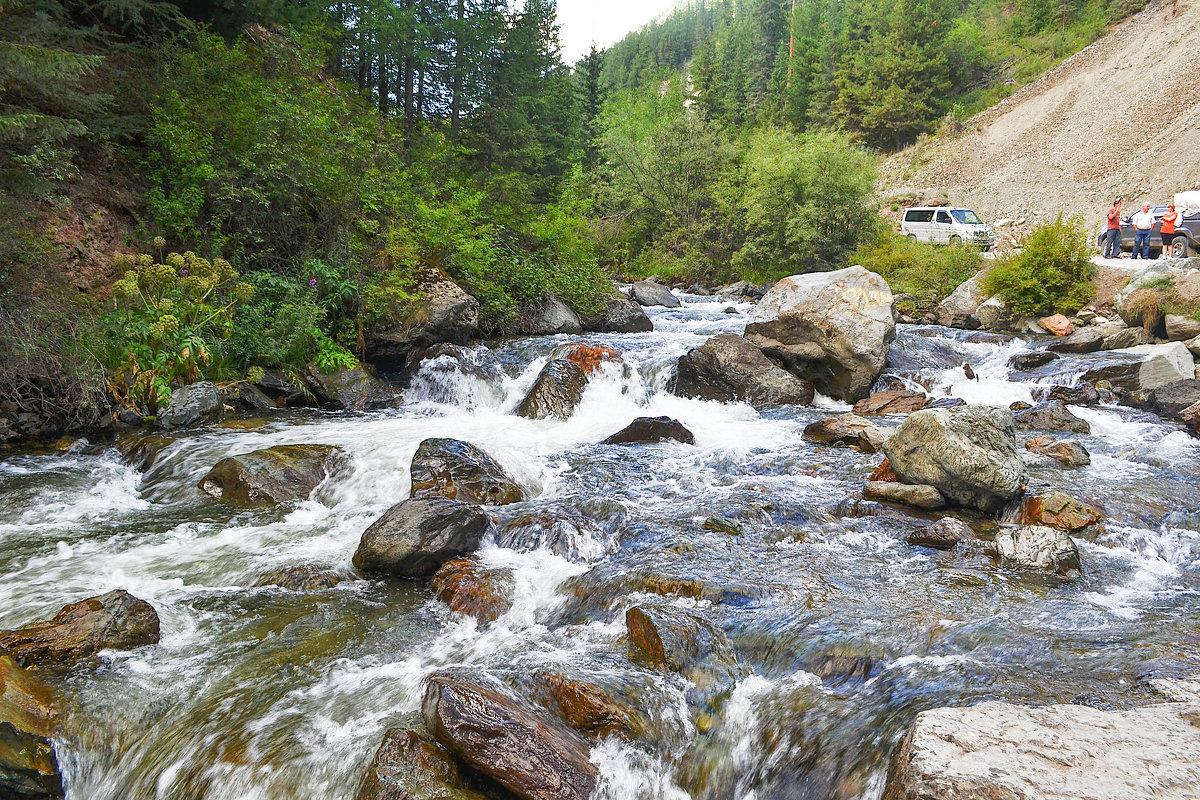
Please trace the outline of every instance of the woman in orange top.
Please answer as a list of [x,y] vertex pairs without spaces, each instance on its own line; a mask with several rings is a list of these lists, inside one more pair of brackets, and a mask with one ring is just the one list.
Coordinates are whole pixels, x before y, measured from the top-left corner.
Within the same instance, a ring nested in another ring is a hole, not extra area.
[[1161,258],[1166,258],[1170,257],[1173,239],[1175,238],[1175,225],[1178,219],[1178,214],[1173,203],[1168,205],[1167,213],[1160,218],[1161,224],[1160,231],[1162,242]]

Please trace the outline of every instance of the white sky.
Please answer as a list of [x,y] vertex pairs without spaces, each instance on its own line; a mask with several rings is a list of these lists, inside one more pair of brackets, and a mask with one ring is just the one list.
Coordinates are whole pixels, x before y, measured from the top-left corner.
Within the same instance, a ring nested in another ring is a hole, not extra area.
[[558,0],[557,14],[561,29],[564,63],[573,64],[589,50],[593,40],[599,49],[606,47],[622,39],[628,32],[638,29],[675,5],[677,0],[605,0],[598,2],[587,0]]

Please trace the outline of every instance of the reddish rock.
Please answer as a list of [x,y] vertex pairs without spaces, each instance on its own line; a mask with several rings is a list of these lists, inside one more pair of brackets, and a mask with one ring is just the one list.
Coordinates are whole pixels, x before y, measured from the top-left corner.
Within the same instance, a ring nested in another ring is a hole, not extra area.
[[557,713],[573,728],[584,733],[601,737],[630,730],[630,714],[616,702],[608,693],[596,686],[555,673],[549,673],[539,677],[537,695],[549,708]]
[[53,619],[11,630],[0,631],[0,651],[6,651],[23,663],[44,666],[68,666],[95,659],[99,652],[106,649],[125,650],[159,642],[160,620],[152,605],[121,590],[117,590],[104,595],[86,599],[63,607]]
[[893,468],[889,459],[885,458],[875,470],[868,477],[868,482],[900,482]]
[[1061,314],[1057,314],[1051,316],[1039,319],[1038,325],[1048,332],[1060,337],[1068,336],[1073,333],[1074,329],[1069,319],[1065,316]]
[[388,731],[365,775],[355,800],[486,800],[485,796],[468,789],[452,755],[440,745],[426,740],[412,730],[393,729]]
[[58,716],[56,701],[52,691],[23,669],[9,656],[0,655],[0,798],[7,800],[46,800],[63,797],[63,788],[55,751],[51,740],[54,735]]
[[907,414],[924,408],[927,399],[925,394],[907,390],[891,390],[873,394],[855,403],[853,409],[854,413],[862,416],[879,415],[898,413]]
[[605,346],[581,343],[572,346],[567,352],[565,357],[576,364],[585,374],[590,375],[594,373],[605,363],[619,363],[621,359],[621,353],[613,348]]
[[1179,418],[1187,427],[1193,435],[1200,435],[1200,401],[1179,412]]
[[1077,500],[1062,492],[1054,491],[1047,494],[1026,498],[1023,503],[1021,514],[1021,524],[1050,527],[1069,532],[1083,529],[1102,520],[1104,516],[1099,510],[1092,506]]
[[448,605],[453,611],[473,617],[482,622],[492,622],[511,608],[513,587],[510,576],[500,571],[486,569],[475,558],[462,558],[445,562],[432,577],[431,586],[437,598]]

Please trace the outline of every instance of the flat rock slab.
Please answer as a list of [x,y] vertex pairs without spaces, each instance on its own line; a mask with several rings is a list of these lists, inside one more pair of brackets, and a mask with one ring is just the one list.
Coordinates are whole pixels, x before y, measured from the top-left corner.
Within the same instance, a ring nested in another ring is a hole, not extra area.
[[1196,723],[1200,709],[1199,703],[1168,703],[1124,711],[1104,711],[1080,705],[1023,706],[1002,702],[985,702],[969,707],[935,709],[921,713],[904,739],[889,774],[884,800],[1195,800],[1200,782],[1200,729]]

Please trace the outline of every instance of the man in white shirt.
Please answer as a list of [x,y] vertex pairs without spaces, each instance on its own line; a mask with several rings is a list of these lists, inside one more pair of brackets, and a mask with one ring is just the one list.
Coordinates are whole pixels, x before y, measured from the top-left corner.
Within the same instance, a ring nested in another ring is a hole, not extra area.
[[1134,244],[1132,258],[1137,259],[1140,253],[1142,259],[1150,259],[1150,238],[1152,229],[1155,222],[1154,216],[1151,212],[1151,207],[1149,203],[1144,203],[1140,212],[1134,214],[1130,219],[1134,227]]

